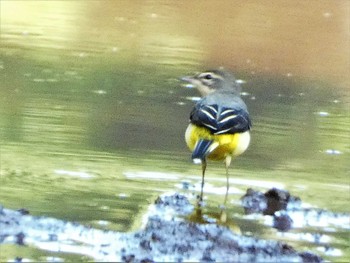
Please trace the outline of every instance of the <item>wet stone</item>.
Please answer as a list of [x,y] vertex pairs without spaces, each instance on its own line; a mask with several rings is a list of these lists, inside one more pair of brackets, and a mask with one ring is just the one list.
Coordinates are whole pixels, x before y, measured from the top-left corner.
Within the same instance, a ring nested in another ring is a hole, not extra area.
[[129,254],[131,255],[125,255],[122,257],[122,261],[127,263],[131,263],[134,262],[135,258],[135,255],[133,254]]
[[59,240],[58,239],[57,235],[55,234],[49,234],[49,236],[48,240],[52,242]]
[[0,215],[4,215],[4,210],[3,212],[4,208],[1,204],[0,206]]
[[289,231],[292,227],[293,221],[290,216],[286,213],[275,213],[273,216],[273,227],[282,232]]
[[250,214],[254,213],[273,216],[273,221],[272,226],[280,231],[287,231],[291,229],[293,225],[293,221],[288,212],[290,210],[296,210],[301,207],[301,201],[299,197],[292,196],[288,191],[283,190],[275,188],[272,188],[264,193],[250,189],[248,189],[245,195],[241,198],[241,202],[246,214]]
[[319,256],[314,254],[310,252],[303,252],[299,253],[299,254],[303,261],[303,263],[320,263],[325,261],[320,257]]
[[175,210],[176,212],[183,213],[187,213],[193,209],[192,205],[186,197],[180,194],[176,193],[172,196],[162,196],[158,197],[155,201],[155,205],[159,208],[169,208]]
[[19,245],[24,245],[24,240],[25,236],[24,233],[21,232],[17,234],[16,237],[16,244]]
[[289,192],[281,189],[273,188],[264,193],[249,188],[246,193],[241,199],[242,205],[244,209],[246,214],[261,213],[265,215],[274,215],[274,213],[278,211],[285,210],[288,208],[295,208],[300,207],[300,202],[301,202],[299,197],[291,196]]
[[201,262],[215,262],[215,258],[214,260],[211,256],[211,252],[213,249],[213,247],[207,247],[203,253],[203,255],[201,259]]
[[287,191],[280,190],[280,189],[273,188],[267,192],[266,191],[265,196],[267,200],[267,209],[264,210],[264,214],[269,215],[273,215],[276,211],[285,210],[287,206],[287,203],[289,199],[290,195]]
[[23,215],[28,215],[29,214],[29,210],[25,209],[26,208],[23,208],[16,210],[21,213]]
[[148,240],[141,240],[140,245],[141,248],[145,250],[152,250],[150,243],[150,241]]
[[264,194],[258,191],[252,190],[254,189],[249,188],[246,193],[241,199],[242,205],[245,211],[245,214],[262,213],[266,210],[267,206],[267,200]]

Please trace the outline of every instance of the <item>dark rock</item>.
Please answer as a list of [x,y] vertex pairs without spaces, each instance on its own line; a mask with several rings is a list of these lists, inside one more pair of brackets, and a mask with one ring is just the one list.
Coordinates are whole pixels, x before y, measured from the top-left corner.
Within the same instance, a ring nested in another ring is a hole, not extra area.
[[248,214],[257,213],[261,213],[267,215],[273,215],[277,211],[285,210],[289,207],[300,207],[300,198],[291,196],[289,192],[281,189],[273,188],[264,193],[248,188],[246,193],[241,199],[243,208],[245,209],[245,213]]
[[52,241],[57,241],[58,239],[57,235],[55,234],[49,234],[49,241],[54,242]]
[[287,244],[283,243],[281,245],[281,249],[284,254],[292,254],[296,253],[296,250],[291,246]]
[[1,204],[0,207],[0,215],[4,215],[5,213],[4,212],[4,208]]
[[214,249],[212,248],[214,247],[211,246],[207,247],[203,253],[203,255],[201,259],[201,262],[215,262],[215,258],[214,260],[211,256],[211,251]]
[[133,254],[128,254],[130,255],[126,255],[122,256],[122,258],[123,262],[130,263],[134,262],[135,258],[135,255]]
[[[264,193],[250,189],[248,189],[245,195],[241,198],[242,204],[246,214],[258,213],[260,214],[273,216],[273,227],[281,231],[289,231],[292,227],[293,221],[287,212],[283,212],[290,208],[295,209],[301,205],[300,197],[291,196],[289,192],[287,191],[275,188],[273,188]],[[275,213],[281,210],[281,213],[277,214]]]
[[21,232],[17,234],[16,237],[16,244],[19,245],[24,245],[24,240],[25,236],[23,232]]
[[152,259],[148,258],[144,258],[140,260],[140,263],[154,263],[154,261]]
[[273,227],[279,230],[280,231],[284,231],[282,232],[289,231],[292,227],[293,221],[290,216],[286,213],[275,213],[273,216]]
[[141,240],[140,243],[140,247],[144,249],[144,250],[148,250],[148,251],[152,250],[150,243],[150,241],[148,240]]
[[320,263],[325,261],[320,257],[319,256],[314,254],[310,252],[303,252],[299,253],[299,254],[303,261],[303,263]]
[[155,204],[158,208],[162,208],[162,209],[166,208],[170,208],[180,213],[187,213],[191,211],[192,211],[193,207],[192,205],[186,197],[177,193],[173,194],[175,195],[169,196],[165,196],[159,197],[155,200]]
[[242,205],[244,209],[246,214],[258,213],[262,213],[266,210],[267,206],[267,200],[264,194],[258,191],[252,190],[254,189],[249,188],[246,193],[241,199]]
[[22,214],[22,215],[26,215],[30,214],[29,210],[25,209],[26,208],[23,208],[16,210]]
[[265,193],[265,196],[267,200],[267,208],[262,212],[266,215],[273,215],[276,211],[285,210],[287,207],[288,202],[290,198],[290,196],[289,192],[275,188],[272,188]]

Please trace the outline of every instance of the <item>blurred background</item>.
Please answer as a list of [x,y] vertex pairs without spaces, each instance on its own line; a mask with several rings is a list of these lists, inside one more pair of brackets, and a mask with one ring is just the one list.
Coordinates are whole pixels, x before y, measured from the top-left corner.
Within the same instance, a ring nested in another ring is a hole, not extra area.
[[[162,192],[182,188],[184,184],[198,185],[200,181],[200,167],[193,165],[184,141],[184,134],[197,91],[183,88],[179,77],[199,71],[222,66],[232,71],[242,83],[242,95],[248,106],[253,121],[252,140],[249,150],[233,163],[231,184],[236,191],[231,195],[232,211],[242,213],[237,201],[248,187],[281,186],[316,206],[338,212],[349,212],[349,101],[349,18],[350,2],[346,0],[244,1],[230,0],[152,1],[107,1],[0,1],[0,141],[0,204],[10,208],[26,208],[33,214],[72,220],[102,228],[126,231],[138,228],[141,212]],[[213,207],[223,199],[225,179],[223,163],[209,163],[207,181],[217,190],[207,195]],[[0,260],[8,260],[19,254],[34,260],[42,260],[46,252],[7,246],[0,254]],[[349,258],[349,251],[345,251],[347,233],[335,232],[333,241],[341,252],[339,259]],[[295,242],[301,247],[313,245]]]

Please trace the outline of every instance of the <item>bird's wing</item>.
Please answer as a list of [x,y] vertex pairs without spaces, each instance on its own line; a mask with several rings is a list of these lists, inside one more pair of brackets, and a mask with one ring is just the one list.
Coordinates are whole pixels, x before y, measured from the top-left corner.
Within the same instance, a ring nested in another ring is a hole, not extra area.
[[207,101],[203,100],[197,103],[193,109],[190,116],[190,120],[193,124],[204,127],[208,128],[213,134],[231,134],[239,132],[243,132],[249,130],[251,126],[251,122],[248,111],[247,112],[246,107],[243,102],[237,103],[232,103],[232,105],[227,106],[220,105],[220,103],[214,103],[208,104]]

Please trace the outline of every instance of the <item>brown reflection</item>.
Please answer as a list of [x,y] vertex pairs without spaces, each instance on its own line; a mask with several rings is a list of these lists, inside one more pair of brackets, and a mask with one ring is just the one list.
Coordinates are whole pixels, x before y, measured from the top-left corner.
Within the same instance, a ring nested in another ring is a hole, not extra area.
[[158,64],[170,66],[174,64],[191,63],[205,64],[209,66],[223,65],[236,70],[245,70],[252,73],[276,73],[334,80],[341,84],[347,84],[349,67],[349,52],[348,31],[350,2],[346,0],[326,0],[296,1],[284,0],[272,1],[204,0],[163,2],[143,1],[102,1],[1,1],[1,10],[2,38],[6,44],[12,43],[22,46],[31,46],[40,51],[41,58],[51,59],[44,54],[52,49],[64,49],[76,59],[86,56],[91,52],[105,54],[103,58],[108,61],[114,57],[115,62]]
[[186,9],[182,9],[183,19],[187,19],[187,28],[188,32],[200,38],[208,52],[207,63],[215,65],[220,64],[233,68],[250,70],[253,74],[263,72],[289,74],[310,77],[330,78],[339,82],[345,84],[349,70],[349,46],[347,29],[349,22],[349,1],[291,1],[287,0],[277,1],[240,1],[223,0],[219,1],[190,1]]

